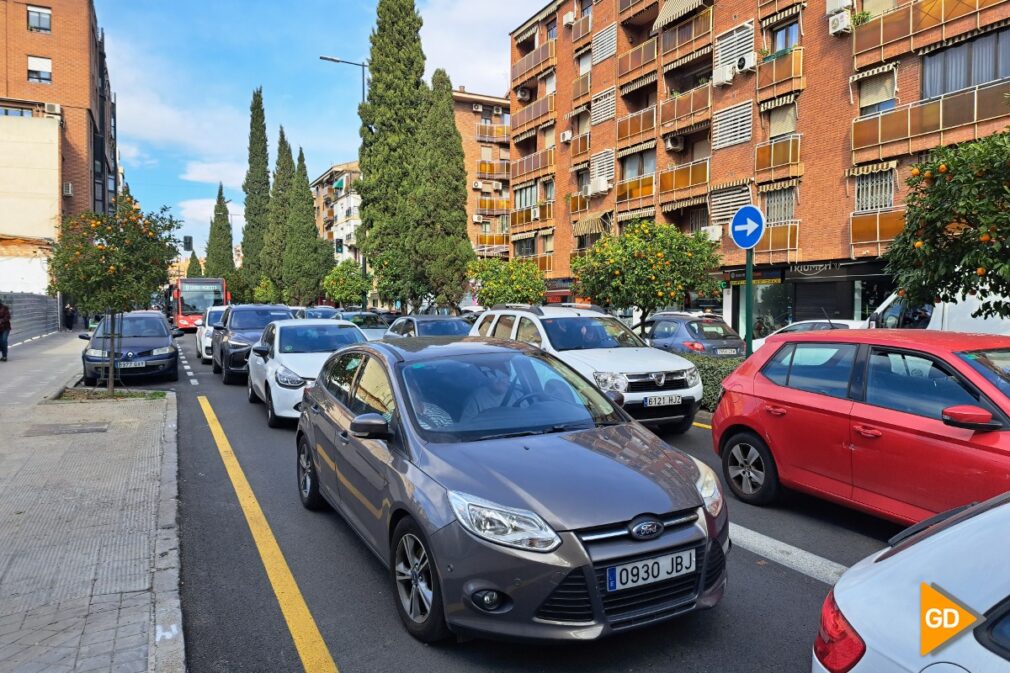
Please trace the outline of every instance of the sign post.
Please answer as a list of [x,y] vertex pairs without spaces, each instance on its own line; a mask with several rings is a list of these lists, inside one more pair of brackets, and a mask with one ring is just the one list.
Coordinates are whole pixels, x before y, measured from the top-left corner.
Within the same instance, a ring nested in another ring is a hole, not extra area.
[[749,358],[753,351],[753,248],[762,240],[766,226],[765,215],[754,205],[747,205],[740,208],[733,216],[730,226],[730,234],[733,241],[739,248],[746,251],[746,265],[744,289],[745,299],[746,354]]

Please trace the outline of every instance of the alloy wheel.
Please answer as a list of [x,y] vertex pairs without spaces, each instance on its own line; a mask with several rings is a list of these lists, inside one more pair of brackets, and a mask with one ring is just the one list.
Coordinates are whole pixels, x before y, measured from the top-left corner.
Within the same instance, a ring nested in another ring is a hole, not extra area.
[[760,491],[764,484],[766,469],[759,451],[752,445],[742,442],[735,445],[730,449],[728,467],[728,475],[739,492],[747,495],[751,495]]
[[314,473],[311,458],[306,447],[302,446],[298,458],[298,477],[299,485],[303,498],[309,498],[312,492]]
[[432,568],[429,563],[429,557],[421,541],[414,534],[408,533],[401,537],[396,550],[394,569],[398,593],[404,612],[416,623],[420,624],[426,621],[431,611],[433,596]]

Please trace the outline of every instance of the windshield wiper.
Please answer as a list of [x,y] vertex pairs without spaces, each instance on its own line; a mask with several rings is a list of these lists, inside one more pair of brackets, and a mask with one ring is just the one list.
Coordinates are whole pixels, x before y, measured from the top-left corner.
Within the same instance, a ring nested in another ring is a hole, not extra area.
[[541,431],[524,430],[522,431],[518,431],[498,434],[482,436],[479,441],[498,439],[540,435],[545,434],[546,431],[540,430]]

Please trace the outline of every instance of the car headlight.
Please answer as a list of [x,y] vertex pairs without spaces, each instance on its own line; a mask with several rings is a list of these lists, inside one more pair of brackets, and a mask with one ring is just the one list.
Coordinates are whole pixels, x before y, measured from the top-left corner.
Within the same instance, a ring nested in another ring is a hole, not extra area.
[[594,372],[594,378],[599,388],[604,391],[611,391],[626,392],[628,385],[628,377],[621,373],[603,372]]
[[702,383],[701,377],[699,372],[696,367],[691,367],[690,369],[686,370],[685,377],[688,387],[692,388]]
[[299,388],[305,385],[305,380],[290,370],[285,367],[281,367],[275,374],[275,378],[278,384],[287,388]]
[[85,355],[89,357],[106,358],[108,357],[108,351],[97,349],[89,348],[85,350]]
[[699,476],[695,485],[704,502],[705,508],[712,517],[716,517],[721,513],[724,503],[721,485],[718,477],[714,471],[703,463],[691,457],[699,471]]
[[450,491],[448,497],[458,520],[470,533],[494,543],[523,550],[539,552],[551,552],[561,544],[559,536],[536,514],[530,511],[499,505],[465,493]]
[[176,352],[176,348],[173,346],[167,346],[152,350],[152,356],[167,355],[172,354]]
[[251,346],[252,344],[250,341],[243,337],[239,336],[231,336],[228,340],[231,345],[242,347]]

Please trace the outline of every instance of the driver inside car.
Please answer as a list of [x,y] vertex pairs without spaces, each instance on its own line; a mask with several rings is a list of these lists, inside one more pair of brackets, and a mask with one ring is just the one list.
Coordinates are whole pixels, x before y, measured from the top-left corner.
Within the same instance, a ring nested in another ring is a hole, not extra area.
[[501,366],[480,366],[480,372],[487,378],[482,384],[474,390],[464,404],[461,415],[462,421],[474,418],[486,409],[505,406],[510,396],[510,378],[507,365]]

